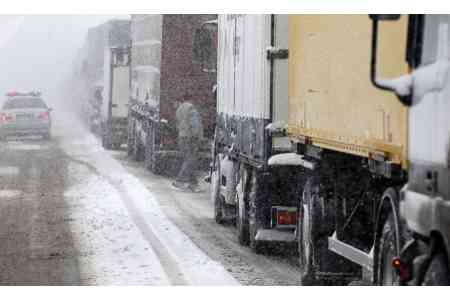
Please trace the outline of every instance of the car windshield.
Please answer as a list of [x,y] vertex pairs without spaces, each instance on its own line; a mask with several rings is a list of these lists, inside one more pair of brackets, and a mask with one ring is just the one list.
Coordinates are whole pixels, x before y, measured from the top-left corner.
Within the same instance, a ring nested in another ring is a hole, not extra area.
[[11,109],[34,108],[47,108],[46,104],[45,103],[42,99],[38,98],[31,98],[27,97],[29,98],[17,98],[11,99],[6,102],[2,108],[6,110]]

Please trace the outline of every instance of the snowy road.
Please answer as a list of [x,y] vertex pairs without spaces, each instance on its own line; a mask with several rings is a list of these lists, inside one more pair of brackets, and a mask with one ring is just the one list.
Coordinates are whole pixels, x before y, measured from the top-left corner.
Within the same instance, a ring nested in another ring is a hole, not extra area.
[[65,127],[56,122],[53,139],[49,142],[31,139],[1,142],[0,147],[0,284],[89,285],[107,285],[130,284],[137,285],[232,285],[242,284],[259,285],[299,285],[299,276],[294,257],[280,255],[270,256],[257,255],[238,244],[232,227],[219,226],[212,221],[212,207],[208,200],[207,193],[181,193],[171,189],[169,180],[147,172],[138,164],[127,159],[124,151],[104,151],[97,140],[65,116]]

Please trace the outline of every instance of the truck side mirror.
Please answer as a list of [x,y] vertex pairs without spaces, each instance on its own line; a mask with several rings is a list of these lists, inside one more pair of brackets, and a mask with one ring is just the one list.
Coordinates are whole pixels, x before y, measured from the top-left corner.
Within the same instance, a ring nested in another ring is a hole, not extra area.
[[410,75],[405,75],[399,78],[395,79],[385,79],[377,77],[377,59],[378,37],[378,21],[395,21],[399,19],[401,15],[385,14],[380,14],[376,15],[368,15],[372,21],[372,40],[371,59],[371,63],[370,78],[373,85],[378,88],[384,90],[390,91],[395,93],[398,98],[400,102],[407,106],[411,106],[412,98],[410,90],[411,88],[411,79]]

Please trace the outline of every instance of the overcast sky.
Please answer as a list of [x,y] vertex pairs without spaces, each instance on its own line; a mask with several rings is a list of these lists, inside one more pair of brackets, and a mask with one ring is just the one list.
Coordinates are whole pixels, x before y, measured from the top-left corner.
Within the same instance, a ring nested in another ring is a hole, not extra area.
[[6,92],[12,90],[30,90],[37,89],[42,91],[49,97],[53,97],[55,93],[55,88],[69,71],[75,54],[82,44],[88,29],[104,22],[111,18],[129,18],[129,15],[117,16],[79,15],[58,15],[46,16],[0,16],[0,97],[2,101]]

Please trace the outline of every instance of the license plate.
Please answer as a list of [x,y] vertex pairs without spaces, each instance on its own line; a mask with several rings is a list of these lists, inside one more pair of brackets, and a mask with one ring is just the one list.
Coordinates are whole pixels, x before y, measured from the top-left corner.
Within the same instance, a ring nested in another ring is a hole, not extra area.
[[26,121],[31,119],[32,117],[32,115],[26,114],[19,114],[21,115],[16,115],[16,120],[19,121]]

